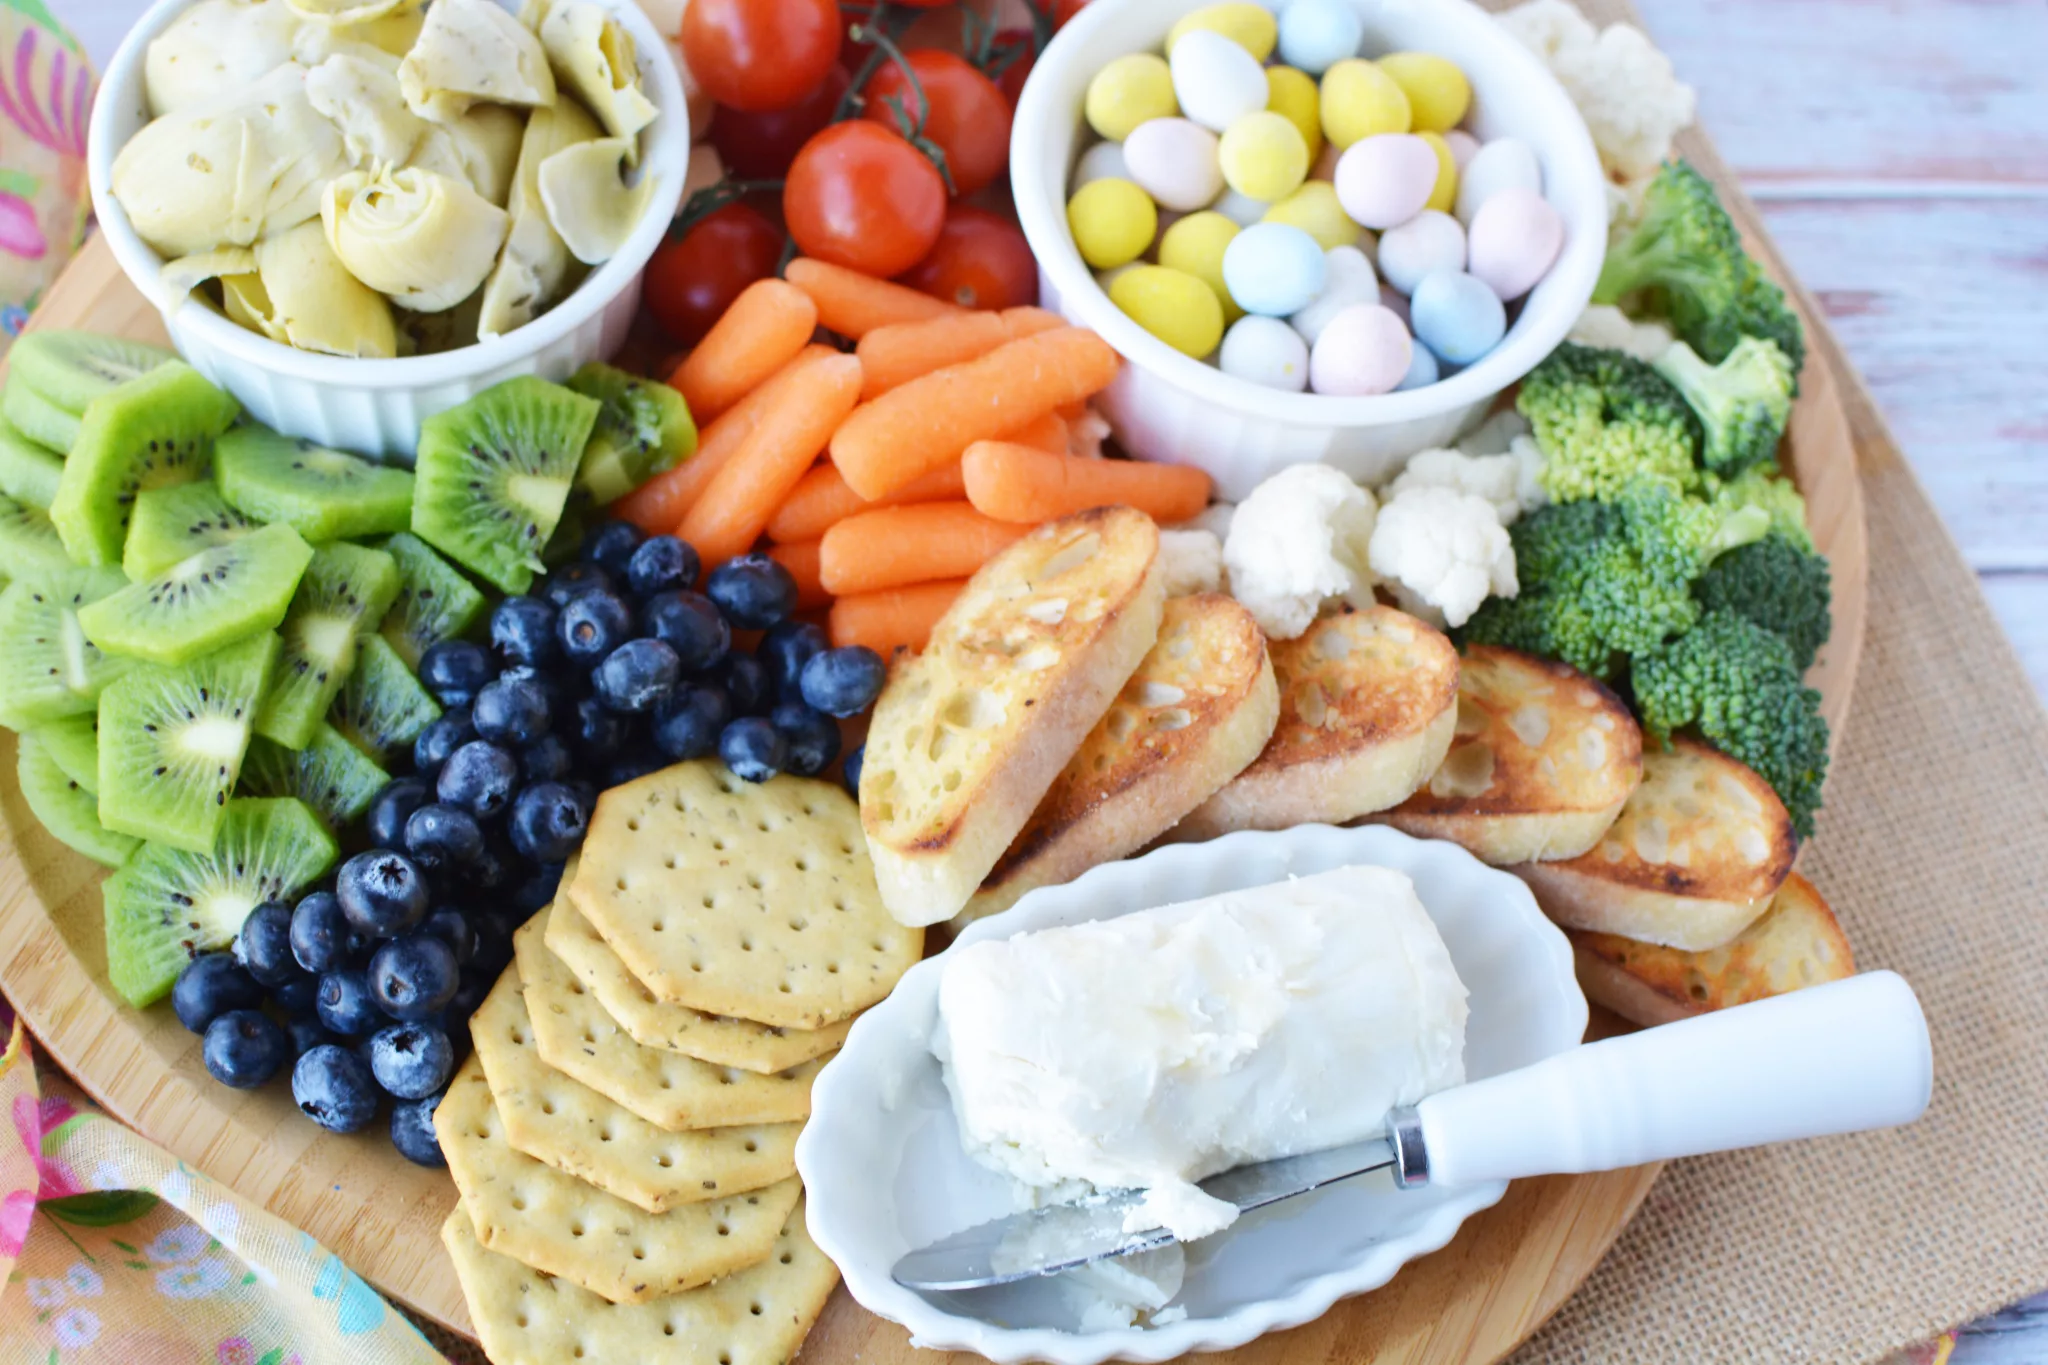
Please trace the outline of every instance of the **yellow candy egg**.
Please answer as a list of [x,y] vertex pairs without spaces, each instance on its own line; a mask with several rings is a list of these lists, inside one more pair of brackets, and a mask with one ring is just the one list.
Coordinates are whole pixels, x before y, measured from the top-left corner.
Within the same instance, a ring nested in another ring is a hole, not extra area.
[[1225,250],[1241,230],[1237,223],[1217,211],[1204,211],[1182,218],[1167,229],[1159,241],[1158,264],[1191,275],[1201,280],[1215,292],[1222,306],[1226,321],[1233,321],[1244,313],[1230,296],[1223,276],[1222,263]]
[[1275,201],[1293,192],[1305,180],[1312,157],[1300,132],[1285,116],[1267,109],[1244,116],[1224,131],[1218,151],[1224,180],[1233,189],[1247,197],[1264,202]]
[[1103,138],[1120,142],[1139,125],[1154,118],[1174,117],[1179,112],[1168,64],[1164,59],[1152,53],[1135,53],[1110,61],[1092,78],[1085,97],[1084,112],[1089,125]]
[[1319,90],[1314,79],[1296,68],[1276,65],[1268,68],[1266,72],[1269,90],[1268,109],[1288,119],[1302,135],[1312,164],[1322,150],[1323,138],[1321,123]]
[[1138,185],[1127,179],[1107,178],[1084,185],[1069,201],[1067,213],[1071,233],[1085,261],[1096,270],[1107,270],[1134,261],[1148,249],[1157,233],[1158,219],[1155,203]]
[[1393,78],[1371,61],[1353,58],[1338,62],[1325,73],[1320,90],[1321,121],[1324,134],[1338,149],[1346,149],[1367,136],[1389,133],[1406,133],[1411,125],[1411,111],[1406,94]]
[[1117,277],[1109,290],[1113,302],[1144,329],[1177,350],[1198,359],[1208,356],[1220,343],[1225,325],[1222,305],[1208,284],[1189,273],[1162,266],[1137,266]]
[[1397,52],[1381,57],[1376,65],[1400,86],[1410,104],[1413,131],[1445,132],[1457,126],[1465,116],[1471,104],[1471,88],[1462,70],[1448,59],[1432,53],[1418,52]]
[[1424,131],[1417,134],[1436,154],[1439,167],[1438,178],[1426,204],[1426,208],[1449,213],[1456,202],[1459,176],[1455,154],[1442,134],[1432,131]]
[[1306,231],[1325,251],[1341,246],[1357,246],[1363,231],[1342,209],[1334,185],[1325,181],[1309,181],[1268,210],[1262,221],[1288,224]]
[[1189,14],[1176,23],[1169,32],[1165,46],[1169,57],[1180,38],[1194,29],[1208,29],[1219,33],[1242,46],[1257,60],[1263,63],[1273,51],[1277,41],[1277,22],[1273,13],[1261,5],[1240,0],[1230,0],[1226,3],[1211,4]]

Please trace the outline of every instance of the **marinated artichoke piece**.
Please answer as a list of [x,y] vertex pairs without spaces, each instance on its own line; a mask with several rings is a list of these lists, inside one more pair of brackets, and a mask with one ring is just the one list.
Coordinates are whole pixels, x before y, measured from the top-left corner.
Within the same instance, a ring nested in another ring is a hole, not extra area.
[[552,108],[534,111],[527,121],[508,203],[511,219],[504,247],[483,290],[478,335],[491,338],[517,329],[562,295],[576,261],[550,221],[539,192],[540,163],[564,148],[597,138],[597,123],[572,99],[563,96]]
[[160,271],[159,278],[165,301],[174,304],[183,300],[194,289],[211,280],[226,276],[253,273],[256,269],[256,254],[248,247],[225,247],[176,259],[165,264]]
[[329,245],[322,221],[315,220],[258,243],[255,249],[259,280],[272,325],[286,343],[300,349],[348,357],[391,358],[397,354],[396,330],[388,301],[349,272]]
[[405,15],[418,11],[426,0],[284,0],[290,9],[306,19],[330,26],[349,26],[367,24],[396,15]]
[[416,312],[437,312],[455,306],[475,291],[494,266],[510,217],[461,180],[418,168],[349,173],[330,182],[321,209],[327,241],[349,273],[396,304]]
[[302,20],[295,43],[295,58],[309,67],[336,53],[364,56],[377,55],[395,72],[398,62],[412,47],[424,25],[425,15],[422,9],[405,7],[372,20],[348,24],[332,24],[308,18]]
[[524,112],[497,105],[479,104],[450,124],[425,124],[426,131],[407,164],[465,181],[492,204],[505,208],[519,155],[526,118]]
[[557,89],[543,49],[535,34],[490,0],[438,0],[429,10],[421,34],[402,62],[399,75],[407,102],[416,114],[435,122],[450,123],[479,101],[536,107],[553,105]]
[[409,110],[400,88],[395,63],[388,65],[356,55],[336,52],[311,69],[306,78],[307,96],[314,109],[339,128],[352,163],[360,168],[381,164],[405,164],[431,126]]
[[248,330],[282,344],[289,344],[288,337],[274,316],[275,310],[257,272],[223,276],[220,280],[224,311],[231,320]]
[[598,265],[615,255],[644,214],[656,184],[655,176],[644,177],[638,185],[628,183],[623,173],[632,144],[627,138],[602,138],[574,145],[545,158],[538,171],[539,190],[551,225],[574,257],[588,265]]
[[294,10],[273,0],[202,0],[179,16],[147,46],[144,64],[145,95],[154,118],[218,100],[223,91],[237,90],[294,58],[294,36],[302,20]]
[[597,118],[608,136],[630,140],[635,149],[628,157],[628,165],[637,162],[637,135],[656,119],[657,108],[640,88],[637,55],[632,37],[607,11],[587,0],[569,0],[553,4],[539,28],[539,36],[559,84],[576,94]]

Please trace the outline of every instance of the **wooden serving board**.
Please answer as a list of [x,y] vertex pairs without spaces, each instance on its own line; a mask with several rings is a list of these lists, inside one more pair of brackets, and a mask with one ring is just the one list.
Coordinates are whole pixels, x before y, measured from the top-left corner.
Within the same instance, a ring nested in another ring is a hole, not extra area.
[[[14,777],[15,737],[0,731],[0,984],[44,1047],[106,1109],[179,1157],[315,1236],[386,1293],[460,1333],[474,1335],[437,1233],[456,1196],[444,1172],[417,1168],[396,1155],[382,1131],[348,1137],[326,1134],[300,1116],[283,1086],[238,1093],[214,1083],[201,1064],[200,1040],[182,1029],[166,1006],[141,1013],[124,1007],[107,987],[98,868],[49,837],[27,809]],[[1449,1247],[1410,1265],[1380,1291],[1341,1304],[1315,1323],[1263,1339],[1229,1355],[1239,1365],[1275,1362],[1490,1362],[1511,1350],[1553,1312],[1594,1267],[1647,1193],[1658,1166],[1516,1182],[1500,1204],[1469,1220]],[[1833,563],[1835,637],[1812,675],[1838,732],[1845,716],[1863,633],[1866,551],[1863,512],[1848,424],[1824,357],[1809,357],[1788,440],[1793,471],[1807,496],[1816,539]],[[86,329],[163,342],[161,321],[95,238],[51,289],[30,326]],[[840,1365],[905,1365],[917,1357],[901,1328],[867,1314],[841,1290],[803,1351],[805,1360]],[[1704,145],[1687,152],[1708,170],[1720,169]],[[1730,190],[1732,206],[1753,226],[1747,203]]]

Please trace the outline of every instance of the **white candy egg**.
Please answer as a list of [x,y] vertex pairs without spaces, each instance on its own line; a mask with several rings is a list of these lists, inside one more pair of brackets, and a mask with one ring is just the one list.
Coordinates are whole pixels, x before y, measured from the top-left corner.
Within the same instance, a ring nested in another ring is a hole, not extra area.
[[1357,247],[1341,246],[1325,252],[1324,288],[1309,305],[1291,316],[1289,321],[1295,330],[1312,345],[1331,320],[1348,307],[1379,302],[1379,288],[1373,265]]
[[1234,190],[1228,190],[1209,207],[1242,227],[1249,227],[1262,221],[1273,205],[1252,199]]
[[1542,177],[1536,153],[1525,141],[1511,137],[1505,137],[1483,144],[1461,171],[1454,216],[1469,227],[1475,214],[1488,198],[1504,189],[1519,188],[1540,193]]
[[1124,156],[1122,144],[1103,140],[1090,147],[1078,160],[1070,188],[1070,194],[1085,185],[1102,179],[1131,179],[1131,173]]
[[1347,149],[1338,163],[1334,184],[1340,202],[1347,215],[1365,227],[1383,230],[1404,222],[1423,209],[1434,189],[1440,168],[1435,150],[1421,138],[1411,134],[1382,134],[1363,138]]
[[1299,392],[1307,387],[1311,360],[1308,345],[1292,327],[1278,319],[1253,314],[1243,317],[1226,332],[1218,359],[1223,372],[1262,386],[1289,392]]
[[1164,209],[1187,212],[1206,207],[1224,190],[1217,134],[1185,118],[1159,118],[1146,121],[1131,132],[1123,144],[1123,156],[1131,178]]
[[1311,386],[1316,393],[1337,396],[1367,396],[1392,392],[1409,373],[1414,345],[1405,324],[1391,310],[1375,304],[1360,304],[1344,310],[1331,320],[1312,349],[1310,365]]
[[1218,134],[1245,115],[1265,109],[1270,92],[1263,66],[1243,46],[1211,29],[1192,29],[1175,42],[1169,61],[1175,95],[1184,115]]
[[1534,191],[1512,187],[1496,193],[1482,205],[1472,220],[1470,240],[1470,273],[1489,286],[1505,302],[1521,297],[1541,281],[1559,255],[1564,239],[1564,224],[1558,211]]
[[1462,226],[1452,216],[1433,210],[1424,210],[1408,221],[1383,233],[1378,246],[1379,272],[1389,285],[1404,294],[1411,294],[1424,277],[1438,269],[1458,270],[1464,268],[1466,256],[1466,235]]

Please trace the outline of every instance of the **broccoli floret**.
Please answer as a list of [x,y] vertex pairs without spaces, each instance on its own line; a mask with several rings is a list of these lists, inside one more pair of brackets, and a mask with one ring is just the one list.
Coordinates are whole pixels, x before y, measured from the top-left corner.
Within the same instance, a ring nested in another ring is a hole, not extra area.
[[1710,473],[1703,478],[1702,496],[1731,520],[1745,508],[1760,509],[1768,523],[1767,533],[1787,540],[1805,551],[1813,552],[1814,545],[1807,523],[1804,499],[1791,481],[1781,476],[1775,465],[1751,466],[1732,479],[1722,479]]
[[1703,432],[1702,461],[1708,470],[1726,477],[1773,459],[1791,413],[1793,369],[1776,342],[1745,336],[1720,364],[1710,366],[1685,342],[1674,343],[1652,366],[1680,392],[1698,418]]
[[1785,638],[1801,671],[1811,666],[1820,647],[1826,643],[1831,631],[1829,566],[1827,560],[1776,534],[1717,558],[1694,587],[1696,595],[1707,610],[1729,610]]
[[1802,324],[1779,286],[1769,279],[1757,262],[1745,256],[1743,276],[1734,307],[1725,313],[1694,319],[1673,315],[1674,328],[1705,358],[1718,364],[1747,336],[1774,342],[1789,361],[1792,373],[1791,392],[1798,393],[1797,375],[1803,366],[1805,346]]
[[1726,609],[1707,611],[1691,631],[1635,659],[1631,680],[1638,712],[1648,732],[1660,742],[1676,730],[1689,729],[1757,772],[1776,790],[1801,838],[1810,837],[1828,762],[1828,731],[1817,692],[1804,686],[1793,650],[1783,637],[1735,612]]
[[1614,498],[1629,481],[1645,476],[1662,480],[1681,490],[1696,486],[1699,473],[1694,459],[1699,437],[1698,422],[1679,391],[1644,362],[1622,352],[1588,347],[1566,342],[1522,381],[1516,407],[1530,422],[1546,460],[1540,480],[1554,502]]

